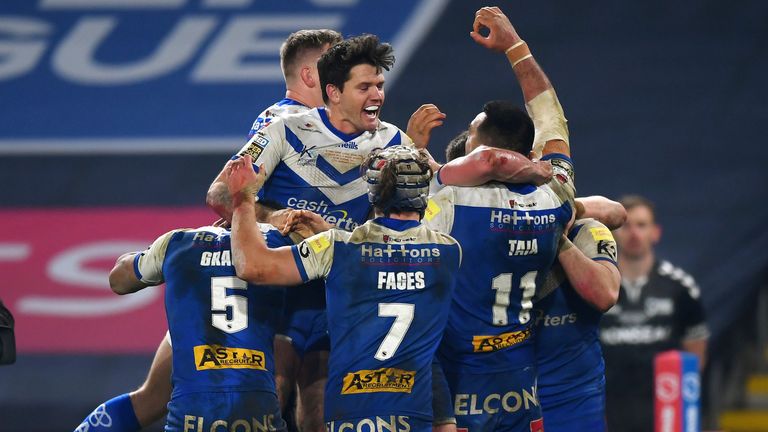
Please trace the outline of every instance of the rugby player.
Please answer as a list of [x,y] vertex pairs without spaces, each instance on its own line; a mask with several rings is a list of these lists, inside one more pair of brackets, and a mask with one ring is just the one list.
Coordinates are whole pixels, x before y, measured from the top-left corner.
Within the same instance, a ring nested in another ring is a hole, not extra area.
[[[553,163],[555,178],[544,186],[493,183],[473,188],[446,187],[431,199],[425,219],[428,226],[455,236],[468,251],[465,265],[459,273],[450,319],[438,354],[454,398],[454,409],[459,427],[473,431],[508,430],[534,431],[543,429],[540,407],[536,396],[531,314],[533,296],[555,259],[560,237],[573,216],[573,174],[564,115],[551,85],[506,17],[498,8],[485,7],[477,12],[471,36],[479,44],[489,49],[506,53],[521,86],[531,117],[508,102],[496,101],[488,103],[470,125],[466,142],[468,153],[482,144],[516,151],[526,156],[532,152],[535,139],[543,143],[543,159]],[[483,26],[489,30],[487,38],[478,34]]]
[[698,356],[700,369],[705,365],[709,333],[700,296],[702,292],[693,277],[683,270],[658,256],[654,250],[661,237],[661,231],[653,203],[646,198],[635,195],[623,197],[620,201],[627,210],[627,222],[615,232],[619,248],[619,267],[622,275],[621,290],[617,305],[607,313],[601,323],[600,338],[606,363],[607,420],[609,429],[633,432],[652,430],[654,422],[653,363],[655,354],[668,350],[685,350]]
[[543,299],[536,301],[533,316],[535,331],[536,362],[538,375],[537,389],[547,432],[605,432],[605,370],[599,339],[599,323],[602,315],[616,303],[619,294],[620,276],[617,265],[616,244],[608,227],[593,219],[579,219],[562,240],[557,260],[543,287],[544,292],[551,291]]
[[[331,46],[342,40],[341,34],[333,30],[320,29],[316,30],[300,30],[291,34],[282,45],[280,51],[281,67],[286,85],[285,97],[260,113],[254,122],[249,133],[249,137],[271,122],[274,117],[303,112],[323,104],[317,68],[317,58]],[[137,431],[157,421],[167,413],[167,405],[171,395],[171,350],[168,333],[158,347],[146,380],[137,390],[116,397],[98,406],[83,422],[81,426],[87,423],[94,414],[107,412],[111,419],[110,431],[117,432]],[[294,387],[299,361],[296,351],[287,339],[297,342],[307,339],[295,335],[299,331],[294,327],[284,328],[285,324],[297,321],[289,314],[283,321],[278,331],[289,335],[275,338],[275,377],[282,408],[286,408],[286,398]],[[310,357],[306,371],[300,374],[299,389],[309,389],[315,380],[312,372],[319,369]],[[210,205],[216,203],[215,181],[207,196]],[[301,296],[288,298],[288,312],[301,310],[289,301]],[[308,397],[322,391],[322,382],[314,392],[307,390],[302,393]],[[314,423],[322,426],[322,414],[320,410]],[[90,431],[101,430],[102,425],[96,425],[90,422]],[[218,211],[225,214],[232,211],[222,207]],[[315,339],[322,339],[325,335],[321,332]],[[299,415],[299,423],[303,422],[305,416]],[[311,344],[323,344],[311,340]],[[312,288],[311,293],[318,292]],[[305,345],[301,345],[302,353]]]
[[[235,429],[239,425],[250,430],[273,431],[285,430],[276,393],[273,375],[274,361],[272,353],[274,328],[279,319],[282,291],[271,287],[250,285],[236,277],[230,250],[230,233],[223,228],[205,227],[197,229],[173,230],[161,236],[144,252],[128,253],[120,257],[110,274],[110,285],[117,294],[127,294],[166,282],[165,305],[172,348],[172,391],[165,431],[214,430],[220,426]],[[294,244],[269,225],[253,226],[273,247]],[[91,430],[87,425],[81,430]]]
[[255,228],[255,205],[252,198],[265,178],[262,165],[257,175],[252,171],[250,154],[233,166],[229,184],[235,203],[233,219],[233,245],[234,263],[240,277],[253,283],[289,285],[325,277],[328,307],[329,329],[332,345],[325,399],[325,417],[329,431],[387,428],[392,431],[429,431],[432,427],[431,364],[447,318],[453,287],[453,275],[458,269],[461,258],[460,246],[451,237],[428,229],[418,222],[426,209],[428,188],[431,175],[426,156],[409,146],[393,146],[373,153],[364,162],[363,175],[368,184],[368,197],[374,206],[376,218],[356,228],[352,233],[336,228],[310,238],[295,247],[269,250]]

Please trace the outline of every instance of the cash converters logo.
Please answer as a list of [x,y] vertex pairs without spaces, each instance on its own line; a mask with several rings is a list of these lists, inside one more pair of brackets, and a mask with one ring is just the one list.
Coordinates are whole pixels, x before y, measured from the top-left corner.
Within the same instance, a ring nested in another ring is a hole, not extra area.
[[194,347],[194,353],[196,370],[225,369],[254,369],[266,371],[265,361],[265,357],[262,351],[243,348],[234,348],[217,345],[199,345]]
[[350,372],[343,378],[343,382],[341,394],[353,394],[383,392],[392,392],[411,393],[415,380],[416,371],[410,371],[394,368],[381,368],[374,370],[361,370],[354,372]]

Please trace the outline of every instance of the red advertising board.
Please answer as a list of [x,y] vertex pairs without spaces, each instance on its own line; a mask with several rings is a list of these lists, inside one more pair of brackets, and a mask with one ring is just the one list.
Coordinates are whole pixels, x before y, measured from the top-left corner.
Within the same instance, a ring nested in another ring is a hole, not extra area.
[[18,353],[130,353],[153,352],[167,329],[163,305],[163,287],[152,287],[131,295],[119,296],[111,292],[108,282],[108,274],[118,256],[126,252],[144,249],[158,236],[172,229],[207,225],[215,221],[215,215],[205,207],[181,208],[136,208],[26,209],[0,210],[0,223],[5,231],[0,238],[0,297],[16,318],[16,338]]

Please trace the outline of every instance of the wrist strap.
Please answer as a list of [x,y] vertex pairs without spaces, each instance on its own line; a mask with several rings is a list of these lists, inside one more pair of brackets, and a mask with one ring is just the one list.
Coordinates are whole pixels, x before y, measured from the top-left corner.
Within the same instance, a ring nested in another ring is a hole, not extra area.
[[505,54],[513,68],[522,61],[532,57],[529,47],[525,41],[522,40],[505,50]]

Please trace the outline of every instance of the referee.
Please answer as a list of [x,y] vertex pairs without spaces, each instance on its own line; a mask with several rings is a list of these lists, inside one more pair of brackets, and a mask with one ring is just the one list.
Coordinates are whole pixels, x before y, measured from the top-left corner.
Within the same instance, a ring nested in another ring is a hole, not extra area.
[[619,264],[622,280],[618,303],[604,315],[601,324],[601,340],[606,367],[606,403],[609,432],[648,432],[654,430],[653,359],[658,352],[673,349],[680,349],[697,355],[703,369],[709,333],[700,299],[700,290],[693,278],[681,269],[655,256],[654,247],[661,237],[661,230],[655,219],[654,205],[648,199],[638,196],[626,196],[621,201],[627,211],[627,222],[614,233],[619,247]]

